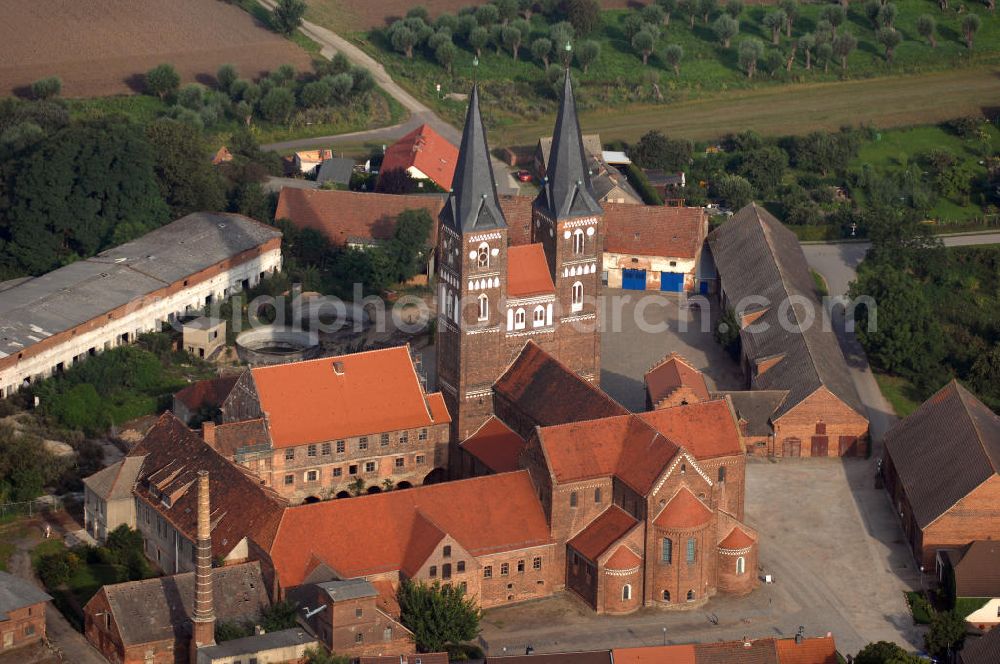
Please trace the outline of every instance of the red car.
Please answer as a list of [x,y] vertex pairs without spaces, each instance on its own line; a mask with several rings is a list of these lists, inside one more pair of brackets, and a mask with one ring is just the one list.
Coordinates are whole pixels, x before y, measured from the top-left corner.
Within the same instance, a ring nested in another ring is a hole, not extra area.
[[524,170],[520,170],[515,173],[516,178],[521,182],[526,183],[532,181],[533,177],[530,171]]

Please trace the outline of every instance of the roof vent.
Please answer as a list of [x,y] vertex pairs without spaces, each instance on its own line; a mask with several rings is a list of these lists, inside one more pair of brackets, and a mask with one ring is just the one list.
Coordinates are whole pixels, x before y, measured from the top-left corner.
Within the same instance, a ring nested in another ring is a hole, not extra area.
[[333,364],[333,369],[337,375],[344,375],[344,365],[342,361],[334,361]]

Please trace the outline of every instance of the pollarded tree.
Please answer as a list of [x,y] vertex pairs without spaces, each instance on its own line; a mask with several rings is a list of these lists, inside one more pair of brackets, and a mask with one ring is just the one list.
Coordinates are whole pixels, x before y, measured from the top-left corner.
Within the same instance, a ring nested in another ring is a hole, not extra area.
[[766,13],[762,20],[762,25],[770,31],[772,44],[776,45],[779,44],[781,31],[785,26],[788,17],[782,9],[777,9]]
[[475,51],[477,57],[481,57],[482,50],[486,45],[489,42],[490,36],[489,30],[485,27],[477,26],[471,30],[467,38],[468,45]]
[[287,36],[295,32],[300,26],[307,8],[305,0],[278,0],[272,14],[272,23],[276,31]]
[[307,108],[319,108],[325,106],[329,103],[332,91],[329,81],[321,79],[307,83],[302,87],[299,93],[300,103]]
[[232,85],[239,79],[238,72],[234,65],[230,64],[223,64],[218,69],[216,75],[218,89],[230,95]]
[[601,16],[601,9],[598,0],[566,0],[563,4],[563,10],[567,19],[574,29],[577,35],[582,36],[591,34],[600,26]]
[[683,58],[684,54],[683,48],[678,44],[668,44],[662,51],[661,56],[662,60],[671,67],[676,75],[680,76],[680,64]]
[[790,38],[792,34],[792,30],[799,15],[800,8],[799,7],[798,0],[780,0],[779,7],[786,13],[786,37]]
[[282,122],[287,122],[295,107],[295,97],[290,89],[282,87],[274,87],[266,93],[260,102],[260,109],[263,116],[268,120],[277,123]]
[[568,21],[562,21],[551,26],[549,32],[549,37],[552,42],[554,51],[559,52],[563,51],[566,45],[572,42],[576,35],[574,27]]
[[598,59],[601,47],[599,42],[592,40],[585,40],[579,44],[576,50],[576,58],[584,73],[587,73],[590,65]]
[[330,94],[330,98],[328,102],[345,103],[351,93],[356,88],[360,91],[359,83],[351,73],[345,72],[331,76],[327,76],[322,79],[329,86]]
[[493,4],[497,6],[500,19],[504,24],[508,24],[519,16],[519,12],[520,8],[517,0],[493,0]]
[[390,30],[390,39],[392,46],[395,50],[404,54],[406,58],[412,59],[414,46],[417,44],[417,37],[416,33],[405,25],[395,25]]
[[816,46],[815,36],[811,33],[807,33],[800,36],[797,41],[798,48],[802,51],[805,59],[805,69],[810,71],[812,63],[812,53]]
[[816,61],[823,64],[824,72],[828,72],[830,63],[834,57],[834,53],[832,45],[830,42],[817,43],[816,50]]
[[876,34],[877,41],[885,48],[885,56],[888,63],[892,65],[894,50],[902,40],[901,34],[892,27],[881,27]]
[[632,46],[641,55],[644,66],[648,63],[648,59],[654,48],[658,37],[653,31],[652,26],[647,26],[635,35],[632,40]]
[[894,28],[894,23],[898,14],[898,8],[891,2],[886,2],[881,8],[879,12],[878,19],[879,25],[885,27]]
[[881,0],[867,0],[864,5],[863,10],[865,15],[871,23],[873,30],[877,30],[880,25],[880,19],[879,17],[883,6]]
[[712,27],[714,33],[724,48],[730,48],[731,40],[739,33],[739,21],[726,14],[722,14],[713,22]]
[[746,73],[748,78],[752,79],[757,70],[757,66],[760,59],[764,53],[764,45],[759,39],[753,38],[747,38],[740,42],[738,50],[738,60],[740,68]]
[[630,41],[647,23],[639,13],[631,13],[626,15],[622,23],[622,29],[626,39]]
[[677,0],[656,0],[656,4],[663,10],[663,22],[665,26],[669,26],[671,15],[677,10]]
[[400,620],[406,628],[411,630],[419,652],[441,652],[451,645],[456,645],[475,638],[479,631],[480,611],[472,598],[466,596],[465,591],[456,585],[441,586],[437,581],[432,586],[405,580],[396,592],[400,610]]
[[725,6],[725,12],[734,19],[738,19],[742,13],[744,8],[744,4],[743,0],[728,0]]
[[497,23],[500,17],[499,10],[495,5],[489,4],[485,4],[478,7],[475,12],[475,16],[476,20],[480,26],[488,27]]
[[452,42],[452,33],[446,29],[440,29],[432,34],[427,40],[426,45],[430,51],[435,51],[442,44],[446,42]]
[[845,30],[834,38],[831,44],[833,54],[841,60],[842,69],[846,70],[848,65],[848,58],[857,46],[857,38],[851,33]]
[[918,17],[916,23],[916,29],[921,36],[928,40],[932,48],[936,48],[936,21],[931,15],[923,14]]
[[60,95],[62,83],[60,78],[56,76],[52,76],[40,79],[32,83],[31,88],[33,98],[40,100],[46,100]]
[[449,74],[451,73],[454,61],[457,54],[457,48],[451,40],[440,43],[435,50],[435,58],[440,65],[444,67]]
[[967,48],[972,50],[975,36],[981,26],[981,20],[976,14],[968,14],[962,21],[961,25]]
[[846,21],[846,11],[843,6],[837,5],[828,5],[821,12],[820,17],[829,23],[832,29],[832,35],[836,39],[838,28]]
[[657,4],[651,4],[642,8],[640,13],[642,20],[646,23],[656,25],[665,24],[665,13],[662,7]]
[[534,40],[531,45],[531,49],[533,56],[537,59],[542,61],[543,65],[547,68],[550,62],[550,58],[552,51],[552,42],[547,38],[542,37]]
[[711,18],[718,10],[718,0],[698,0],[698,7],[699,11],[702,16],[704,25],[708,25]]
[[163,99],[177,91],[180,82],[180,78],[176,70],[172,65],[164,63],[155,67],[147,72],[145,76],[145,88],[148,93],[158,96]]
[[677,8],[676,10],[679,15],[688,17],[689,23],[689,27],[693,30],[698,13],[698,0],[677,0]]
[[514,61],[517,62],[520,47],[524,36],[521,31],[516,27],[509,25],[502,28],[501,33],[501,38],[504,44],[511,52]]

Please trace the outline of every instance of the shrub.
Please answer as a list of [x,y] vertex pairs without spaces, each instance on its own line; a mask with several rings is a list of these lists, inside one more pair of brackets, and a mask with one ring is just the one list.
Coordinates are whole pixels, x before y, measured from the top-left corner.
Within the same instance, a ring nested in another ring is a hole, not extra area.
[[145,76],[145,86],[148,93],[164,99],[175,92],[179,86],[180,82],[180,76],[172,65],[164,63],[155,67],[147,72]]
[[289,36],[295,32],[300,26],[307,7],[305,0],[278,0],[272,14],[272,23],[275,30],[282,34]]
[[35,99],[42,100],[46,100],[58,96],[61,92],[62,83],[60,78],[56,76],[52,76],[35,81],[31,86],[32,95]]

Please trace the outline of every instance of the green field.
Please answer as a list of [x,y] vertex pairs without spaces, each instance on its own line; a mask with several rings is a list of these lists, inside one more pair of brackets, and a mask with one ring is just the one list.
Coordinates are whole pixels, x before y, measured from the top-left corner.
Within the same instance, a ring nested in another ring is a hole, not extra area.
[[920,397],[915,388],[904,378],[876,372],[875,377],[881,392],[893,409],[898,417],[905,417],[912,413],[920,404]]

